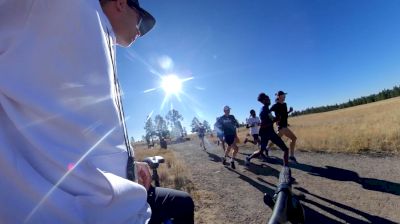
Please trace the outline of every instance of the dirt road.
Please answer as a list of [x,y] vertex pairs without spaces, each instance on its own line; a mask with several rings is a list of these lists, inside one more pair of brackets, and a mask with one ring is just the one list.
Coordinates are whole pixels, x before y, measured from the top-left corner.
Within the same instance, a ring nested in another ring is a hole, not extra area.
[[[292,174],[296,179],[296,184],[292,186],[295,194],[303,193],[306,197],[303,203],[306,214],[306,223],[400,223],[400,157],[375,157],[363,155],[333,154],[302,152],[297,152],[298,165],[292,165]],[[199,146],[197,139],[184,143],[171,145],[174,151],[184,159],[188,167],[190,167],[194,182],[200,198],[195,202],[197,207],[196,222],[209,224],[216,223],[266,223],[271,214],[271,209],[264,204],[262,199],[264,192],[273,195],[281,168],[282,151],[272,151],[270,162],[262,162],[256,158],[252,160],[252,164],[248,169],[244,165],[244,158],[256,149],[254,145],[240,145],[236,170],[223,166],[220,158],[223,154],[220,147],[212,143],[207,143],[207,151],[203,151]]]

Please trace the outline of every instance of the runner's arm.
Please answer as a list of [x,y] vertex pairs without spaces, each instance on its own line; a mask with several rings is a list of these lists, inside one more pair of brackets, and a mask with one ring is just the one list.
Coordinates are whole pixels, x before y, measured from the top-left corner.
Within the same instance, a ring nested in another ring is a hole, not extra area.
[[237,128],[239,127],[239,123],[237,119],[232,115],[233,119],[234,119],[234,123]]
[[290,114],[289,113],[293,112],[293,107],[290,107],[288,112],[286,113]]

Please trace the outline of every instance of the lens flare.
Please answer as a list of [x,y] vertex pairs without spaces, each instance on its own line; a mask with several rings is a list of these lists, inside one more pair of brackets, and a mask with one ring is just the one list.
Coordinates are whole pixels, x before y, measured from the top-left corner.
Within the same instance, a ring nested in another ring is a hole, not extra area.
[[117,127],[115,127],[110,130],[101,138],[79,158],[79,160],[74,163],[69,163],[67,167],[67,171],[43,197],[40,201],[32,210],[28,215],[24,221],[24,223],[27,223],[32,217],[46,201],[54,191],[56,191],[64,180],[69,176],[71,172],[73,172],[76,167],[79,166],[82,161],[99,145],[103,142],[103,140],[107,138],[116,128]]

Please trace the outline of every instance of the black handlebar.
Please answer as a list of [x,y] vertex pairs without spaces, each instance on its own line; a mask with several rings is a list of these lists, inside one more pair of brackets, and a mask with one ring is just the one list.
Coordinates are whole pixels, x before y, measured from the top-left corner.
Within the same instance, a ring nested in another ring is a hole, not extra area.
[[275,205],[273,211],[273,213],[268,223],[269,224],[273,224],[286,223],[288,220],[287,214],[288,206],[288,202],[289,196],[291,193],[291,171],[289,167],[284,166],[281,171],[279,177],[279,183],[274,197],[275,199]]
[[155,182],[155,186],[158,187],[160,186],[158,172],[157,173],[157,168],[158,168],[160,163],[164,163],[165,161],[163,157],[159,156],[155,156],[151,157],[147,157],[142,161],[145,162],[149,165],[153,172],[152,178]]
[[264,201],[267,205],[269,201],[273,206],[273,212],[268,224],[272,224],[291,223],[304,223],[305,221],[304,210],[300,202],[296,196],[292,194],[292,184],[293,180],[290,168],[285,166],[282,169],[279,176],[279,183],[274,196],[273,196],[272,201],[268,195],[264,195]]

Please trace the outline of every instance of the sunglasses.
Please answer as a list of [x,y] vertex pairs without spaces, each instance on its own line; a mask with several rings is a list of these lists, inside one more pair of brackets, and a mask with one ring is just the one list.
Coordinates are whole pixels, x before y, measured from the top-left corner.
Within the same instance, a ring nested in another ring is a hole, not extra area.
[[134,10],[135,10],[138,15],[139,18],[137,24],[136,23],[136,27],[140,32],[140,28],[142,24],[143,20],[143,19],[140,13],[140,9],[138,8],[137,4],[132,1],[133,0],[128,0],[127,2],[128,6]]

